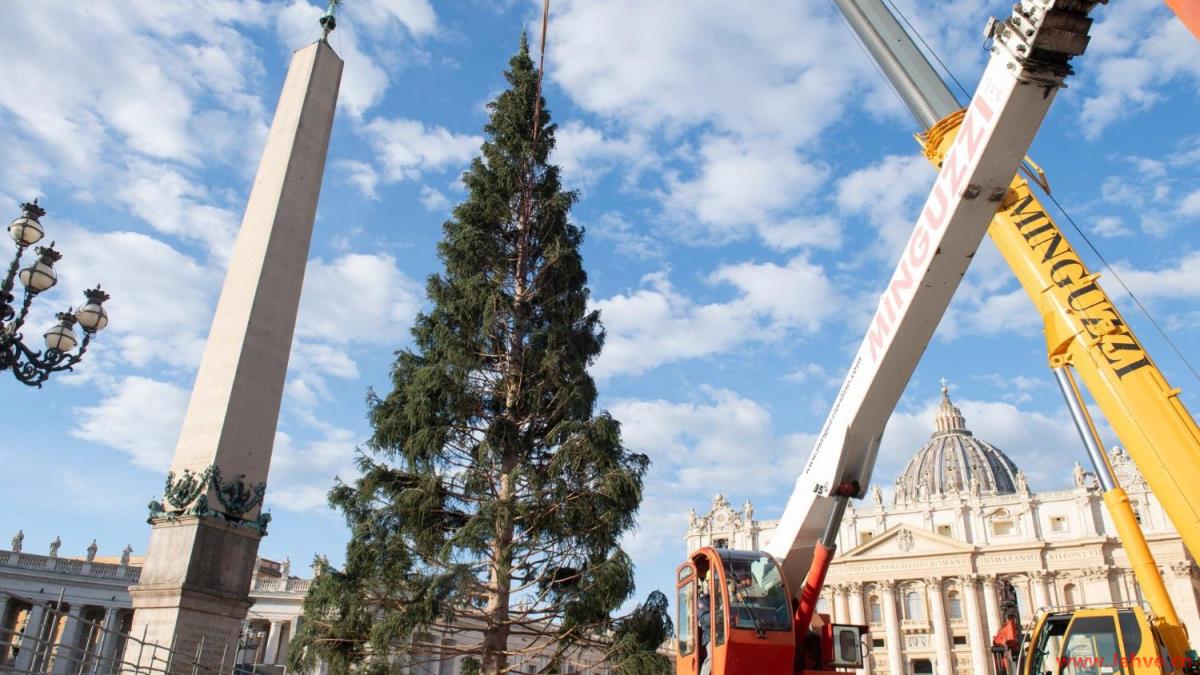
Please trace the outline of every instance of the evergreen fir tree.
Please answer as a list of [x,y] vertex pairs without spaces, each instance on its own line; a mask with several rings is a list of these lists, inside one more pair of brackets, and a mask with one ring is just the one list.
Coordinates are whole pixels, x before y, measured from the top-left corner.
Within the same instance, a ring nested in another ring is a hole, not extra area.
[[339,483],[330,493],[330,504],[344,513],[352,531],[343,571],[322,565],[305,604],[305,620],[290,651],[293,667],[323,659],[337,671],[395,672],[398,663],[419,661],[431,651],[424,632],[454,624],[481,627],[483,643],[457,646],[486,675],[506,673],[515,649],[510,633],[541,633],[552,657],[595,640],[599,630],[611,631],[608,654],[618,673],[667,673],[669,662],[653,652],[671,632],[665,599],[659,592],[624,621],[610,618],[634,591],[632,562],[619,546],[619,538],[633,527],[649,458],[623,448],[618,422],[605,412],[595,414],[596,388],[586,369],[602,350],[603,330],[598,312],[587,310],[589,292],[579,249],[583,234],[567,217],[577,195],[561,188],[558,167],[547,163],[557,129],[541,104],[535,148],[533,126],[538,77],[524,35],[505,75],[510,85],[491,105],[486,141],[463,179],[469,194],[446,224],[438,252],[446,269],[428,280],[429,312],[419,316],[412,331],[416,348],[397,353],[390,394],[368,398],[373,435],[357,461],[363,476],[351,485]]

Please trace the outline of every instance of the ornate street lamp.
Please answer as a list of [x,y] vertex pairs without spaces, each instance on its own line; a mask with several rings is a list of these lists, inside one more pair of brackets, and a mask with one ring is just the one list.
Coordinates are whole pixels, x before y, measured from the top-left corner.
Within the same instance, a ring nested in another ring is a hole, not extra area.
[[[39,220],[47,212],[35,201],[21,204],[23,214],[10,224],[9,233],[16,244],[17,251],[0,288],[0,370],[11,369],[18,380],[28,385],[40,387],[51,373],[72,369],[82,358],[93,336],[108,324],[108,315],[102,304],[110,297],[98,287],[85,291],[86,301],[77,311],[72,309],[57,314],[58,323],[44,333],[46,350],[35,351],[26,345],[20,332],[35,296],[55,286],[57,278],[53,265],[63,257],[54,248],[54,244],[36,248],[37,259],[22,270],[20,263],[25,251],[43,238],[44,230]],[[18,278],[26,290],[20,308],[14,308],[14,285]],[[76,324],[83,330],[83,338],[81,342],[75,331]],[[78,352],[71,353],[78,344]]]

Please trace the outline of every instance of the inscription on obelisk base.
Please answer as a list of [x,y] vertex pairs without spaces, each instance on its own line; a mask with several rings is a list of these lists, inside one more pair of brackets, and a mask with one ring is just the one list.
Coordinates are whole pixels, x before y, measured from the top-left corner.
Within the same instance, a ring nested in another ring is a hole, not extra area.
[[198,653],[201,669],[231,668],[236,657],[241,625],[251,604],[249,590],[259,543],[270,519],[262,506],[302,284],[342,72],[342,61],[323,39],[293,55],[231,259],[161,502],[150,502],[151,537],[139,583],[130,589],[134,610],[131,637],[160,645],[162,650],[147,649],[131,639],[126,645],[124,672],[164,671],[171,647],[171,673],[191,673]]

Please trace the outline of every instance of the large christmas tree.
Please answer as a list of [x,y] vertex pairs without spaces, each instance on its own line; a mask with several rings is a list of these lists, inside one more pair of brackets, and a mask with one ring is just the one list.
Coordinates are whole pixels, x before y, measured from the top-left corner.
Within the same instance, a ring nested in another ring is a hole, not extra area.
[[[344,513],[353,532],[343,571],[324,566],[306,600],[303,625],[290,651],[294,667],[321,657],[336,670],[394,672],[402,663],[464,655],[483,672],[497,675],[538,652],[554,667],[569,651],[584,645],[598,646],[619,673],[666,673],[668,662],[653,652],[671,632],[664,597],[657,593],[628,618],[610,618],[634,591],[632,562],[619,546],[619,538],[633,527],[648,458],[622,447],[619,423],[605,412],[595,413],[596,388],[586,369],[601,351],[604,336],[598,312],[587,310],[589,292],[579,249],[583,234],[567,217],[577,195],[561,188],[558,168],[546,162],[555,142],[555,128],[538,92],[538,75],[524,38],[505,75],[511,87],[489,105],[488,139],[463,179],[470,195],[454,211],[438,250],[446,271],[428,279],[429,312],[418,316],[413,330],[415,349],[399,352],[392,371],[393,391],[369,399],[373,435],[358,459],[362,476],[351,485],[339,483],[330,493],[331,504]],[[476,629],[449,648],[429,636],[455,627]]]

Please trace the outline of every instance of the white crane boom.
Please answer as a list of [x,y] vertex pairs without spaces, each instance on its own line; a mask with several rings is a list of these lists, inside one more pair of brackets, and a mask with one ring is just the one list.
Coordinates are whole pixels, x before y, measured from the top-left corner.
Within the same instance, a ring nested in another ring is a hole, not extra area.
[[812,560],[812,551],[819,541],[831,549],[846,497],[861,498],[869,482],[885,426],[944,313],[1065,77],[1071,72],[1067,62],[1086,48],[1091,20],[1087,15],[1097,2],[1084,0],[1021,0],[1008,20],[988,22],[988,35],[993,38],[992,55],[909,240],[800,476],[767,551],[783,563],[791,588],[799,588]]

